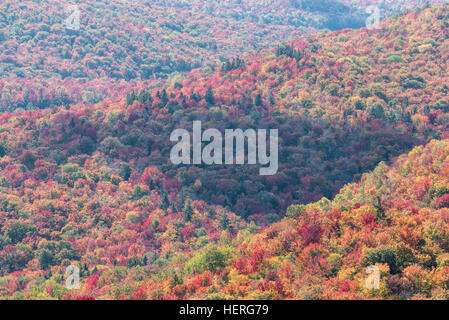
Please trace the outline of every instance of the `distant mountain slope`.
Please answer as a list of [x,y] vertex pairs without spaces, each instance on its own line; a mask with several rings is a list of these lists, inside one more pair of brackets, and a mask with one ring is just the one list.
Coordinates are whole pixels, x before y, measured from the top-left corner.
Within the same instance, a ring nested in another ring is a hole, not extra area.
[[[230,58],[255,53],[262,48],[271,47],[281,42],[324,29],[363,28],[370,13],[365,11],[372,1],[315,0],[225,1],[180,0],[148,1],[130,1],[122,0],[73,2],[79,13],[80,23],[79,30],[67,29],[66,24],[76,13],[66,2],[45,0],[39,1],[22,1],[4,0],[0,5],[0,110],[45,108],[54,105],[67,105],[80,102],[95,103],[107,97],[119,97],[134,87],[160,85],[153,79],[164,79],[171,74],[188,71],[201,67],[209,68],[209,64],[222,62]],[[415,7],[424,1],[407,0],[398,2],[385,1],[378,3],[383,17]],[[429,2],[440,2],[444,0],[433,0]]]
[[[152,80],[165,78],[172,73],[186,71],[222,61],[228,58],[255,52],[261,48],[273,46],[278,43],[327,26],[327,12],[312,12],[302,9],[290,1],[276,1],[261,7],[258,2],[224,1],[144,1],[102,0],[73,2],[77,9],[70,8],[66,1],[26,1],[4,0],[0,5],[0,110],[29,109],[69,104],[78,102],[95,103],[106,97],[123,95],[125,89],[144,83],[148,85]],[[360,26],[360,18],[351,19],[358,14],[336,1],[332,14],[344,18],[342,27]],[[79,30],[69,23],[79,13]]]
[[404,12],[408,10],[412,10],[418,7],[422,7],[426,5],[441,4],[447,3],[447,0],[342,0],[341,2],[346,5],[357,8],[365,8],[371,5],[378,6],[381,10],[384,16],[390,16],[395,13]]

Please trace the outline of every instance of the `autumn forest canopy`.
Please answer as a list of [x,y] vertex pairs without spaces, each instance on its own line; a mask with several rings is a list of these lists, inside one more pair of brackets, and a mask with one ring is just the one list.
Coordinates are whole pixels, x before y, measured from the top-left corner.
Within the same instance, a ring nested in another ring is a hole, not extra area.
[[[146,1],[72,1],[80,14],[79,29],[66,27],[66,3],[58,1],[4,1],[0,5],[0,299],[449,299],[449,6],[441,1],[382,1],[377,8],[382,18],[377,28],[366,27],[370,1],[306,0],[235,1],[170,0]],[[191,131],[196,120],[205,129],[278,130],[278,167],[274,175],[260,175],[259,165],[172,163],[170,134],[176,129]],[[79,269],[80,283],[77,289],[66,288],[67,269],[70,265]],[[378,269],[378,287],[366,287],[367,268]]]

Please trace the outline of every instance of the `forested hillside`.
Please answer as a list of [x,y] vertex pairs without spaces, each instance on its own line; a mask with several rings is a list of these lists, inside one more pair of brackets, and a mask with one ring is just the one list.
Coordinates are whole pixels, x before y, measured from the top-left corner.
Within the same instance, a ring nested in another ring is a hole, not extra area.
[[360,27],[364,21],[359,13],[336,1],[331,8],[304,8],[299,2],[291,1],[244,1],[136,1],[110,0],[73,2],[79,15],[79,28],[67,28],[66,20],[76,14],[75,9],[65,2],[52,0],[32,1],[4,0],[0,4],[0,110],[45,108],[54,105],[66,105],[79,102],[95,103],[107,97],[118,97],[142,83],[147,86],[174,73],[190,71],[195,68],[207,67],[209,63],[219,63],[233,57],[253,53],[262,48],[271,47],[280,42],[336,24],[340,27]]
[[[159,121],[162,134],[154,134],[153,140],[164,139],[175,126],[191,127],[191,119],[202,119],[204,127],[232,128],[237,127],[247,128],[252,127],[279,128],[280,142],[280,172],[274,177],[258,177],[255,168],[191,167],[167,167],[164,171],[180,178],[180,184],[187,187],[189,192],[215,204],[227,205],[243,216],[282,211],[292,202],[308,203],[324,196],[330,198],[346,183],[358,178],[361,173],[374,168],[380,160],[388,160],[431,138],[444,137],[447,126],[447,82],[448,32],[446,10],[434,8],[421,13],[415,12],[394,20],[388,20],[379,31],[363,30],[359,31],[347,30],[301,38],[289,46],[282,46],[273,52],[263,54],[243,64],[225,64],[210,76],[197,70],[181,81],[171,84],[158,94],[156,89],[148,100],[142,92],[128,95],[127,104],[132,108],[147,108],[156,113],[155,106],[167,113]],[[149,130],[143,126],[133,125],[125,131]],[[161,157],[153,160],[163,165],[168,145]],[[198,180],[197,189],[193,188],[194,180]]]
[[[351,29],[307,35],[250,56],[231,59],[169,79],[163,84],[138,82],[128,94],[93,104],[86,103],[70,106],[67,101],[41,109],[0,113],[0,297],[7,299],[85,299],[288,298],[448,298],[447,206],[449,208],[448,141],[449,100],[448,96],[449,30],[449,5],[420,8],[382,21],[379,30]],[[176,166],[170,162],[170,133],[176,128],[192,129],[192,120],[201,120],[204,128],[274,128],[279,130],[279,172],[272,176],[259,176],[258,165]],[[76,264],[81,270],[81,289],[69,291],[63,284],[65,267]],[[377,265],[381,271],[381,289],[368,291],[363,285],[367,265]],[[24,69],[40,78],[48,66]],[[103,66],[86,65],[85,72],[106,72]],[[3,41],[0,45],[9,46],[12,41]],[[104,54],[115,52],[109,46]]]
[[[288,217],[253,236],[249,230],[243,230],[234,238],[222,236],[217,249],[204,249],[196,254],[163,281],[143,281],[137,292],[150,298],[160,290],[166,294],[162,298],[268,299],[449,299],[449,140],[434,140],[424,147],[417,147],[407,155],[400,156],[390,168],[381,162],[374,171],[363,175],[360,182],[345,186],[332,202],[326,199],[304,206],[291,206],[286,213]],[[376,265],[380,271],[380,288],[370,291],[365,284],[367,276],[366,270],[369,265]],[[211,252],[215,254],[214,264],[209,261]],[[85,295],[89,289],[85,286]]]

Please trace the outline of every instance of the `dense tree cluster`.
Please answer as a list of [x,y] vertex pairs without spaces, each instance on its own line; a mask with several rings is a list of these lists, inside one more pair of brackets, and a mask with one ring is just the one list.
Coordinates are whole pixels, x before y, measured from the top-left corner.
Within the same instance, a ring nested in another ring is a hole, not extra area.
[[[363,175],[360,182],[346,185],[332,201],[325,199],[306,205],[293,205],[288,209],[286,218],[262,231],[243,242],[237,239],[247,233],[243,231],[229,244],[223,244],[215,250],[227,250],[231,247],[232,257],[227,265],[214,272],[197,270],[193,275],[185,271],[182,284],[166,293],[173,298],[206,298],[211,296],[215,298],[254,299],[449,299],[448,279],[449,273],[449,201],[449,140],[434,140],[425,146],[416,147],[408,154],[400,156],[390,168],[383,161],[371,172]],[[380,270],[379,288],[370,289],[366,287],[367,267],[373,265]],[[193,291],[189,285],[196,277],[208,277],[207,284],[200,286]],[[155,283],[148,281],[146,288],[150,293]]]
[[[172,78],[163,85],[145,86],[141,83],[122,98],[72,106],[61,100],[61,106],[0,114],[0,297],[7,299],[107,299],[262,298],[274,299],[297,298],[343,299],[362,298],[448,298],[449,234],[449,135],[448,65],[449,61],[449,6],[432,6],[383,21],[380,30],[345,30],[306,36],[254,56],[230,60],[212,70],[194,70],[184,77]],[[204,128],[274,128],[279,130],[279,172],[273,176],[258,176],[258,166],[175,166],[169,161],[171,131],[176,128],[191,129],[192,120],[201,120]],[[64,286],[65,270],[71,264],[80,268],[81,289],[69,290]],[[381,273],[380,289],[370,290],[365,287],[366,267],[376,265]]]

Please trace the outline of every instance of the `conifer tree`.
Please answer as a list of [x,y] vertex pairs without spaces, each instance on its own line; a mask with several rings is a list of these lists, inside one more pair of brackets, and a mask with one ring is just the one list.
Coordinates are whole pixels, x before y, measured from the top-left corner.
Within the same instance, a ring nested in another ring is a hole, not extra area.
[[207,101],[210,105],[214,105],[215,103],[215,99],[213,93],[213,91],[211,87],[209,87],[206,93],[205,97],[206,103]]
[[191,218],[193,214],[193,208],[192,210],[190,199],[187,199],[185,203],[183,211],[184,213],[185,220],[186,222],[191,221]]
[[165,211],[165,210],[169,208],[170,204],[170,202],[169,202],[167,194],[164,191],[161,196],[162,197],[161,201],[160,208]]

